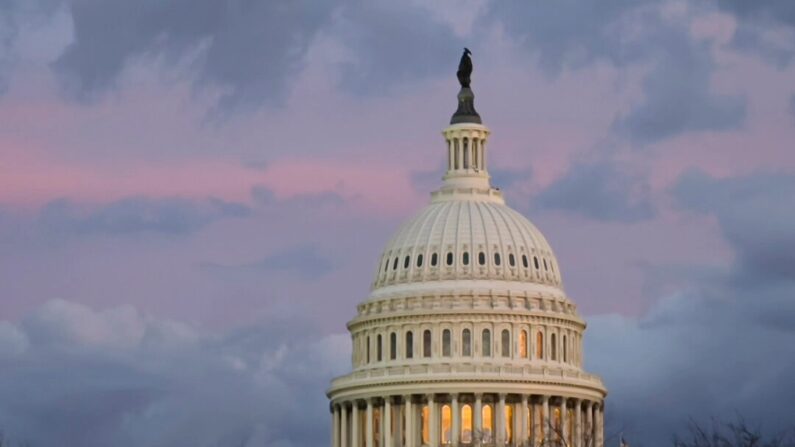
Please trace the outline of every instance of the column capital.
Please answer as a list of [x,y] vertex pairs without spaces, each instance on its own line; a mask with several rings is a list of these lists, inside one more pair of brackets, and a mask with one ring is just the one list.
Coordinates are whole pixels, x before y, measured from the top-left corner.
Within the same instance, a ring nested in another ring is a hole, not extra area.
[[500,401],[504,401],[506,399],[507,395],[506,393],[500,393],[499,392],[498,397]]
[[521,400],[524,405],[528,405],[527,404],[530,399],[530,396],[527,394],[522,394],[521,396]]

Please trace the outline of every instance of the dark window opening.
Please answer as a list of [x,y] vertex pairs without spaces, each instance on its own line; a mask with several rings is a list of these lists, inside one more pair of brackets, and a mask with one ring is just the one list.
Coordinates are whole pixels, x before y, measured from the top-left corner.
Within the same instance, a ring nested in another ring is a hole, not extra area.
[[405,355],[407,359],[409,359],[413,358],[413,333],[410,331],[406,333],[405,350]]
[[396,256],[393,263],[393,265],[392,269],[395,270],[397,269],[398,262],[398,258]]
[[538,259],[535,255],[533,258],[534,259],[534,263],[535,269],[539,269],[539,264]]
[[453,265],[454,257],[452,252],[448,252],[446,258],[446,264],[449,266]]
[[548,267],[547,264],[546,259],[543,259],[544,268],[547,272],[548,271]]
[[410,263],[410,256],[406,256],[404,260],[404,269],[407,269],[409,267]]
[[503,357],[510,357],[510,351],[511,345],[510,338],[510,334],[508,330],[504,329],[501,334],[501,353]]
[[464,252],[463,255],[463,265],[469,265],[469,254],[468,252]]
[[436,266],[438,262],[438,257],[437,253],[433,253],[431,259],[431,266]]
[[515,266],[515,258],[513,253],[510,253],[509,256],[509,263],[511,267]]
[[478,261],[481,266],[486,264],[486,257],[484,252],[480,252],[478,256]]
[[484,329],[482,332],[482,357],[491,357],[491,338],[489,329]]
[[377,337],[377,360],[378,362],[382,361],[382,336],[379,334]]
[[418,268],[421,267],[422,267],[423,261],[423,255],[421,254],[419,254],[417,258],[417,262],[416,263]]
[[522,255],[522,260],[523,266],[524,268],[528,268],[528,260],[526,255]]
[[431,345],[432,347],[431,340],[431,331],[429,330],[425,330],[423,334],[423,356],[427,358],[431,358]]
[[500,266],[501,264],[501,258],[499,253],[495,253],[494,256],[494,262],[496,266]]
[[450,357],[451,355],[451,332],[448,328],[443,331],[443,342],[442,355],[446,357]]

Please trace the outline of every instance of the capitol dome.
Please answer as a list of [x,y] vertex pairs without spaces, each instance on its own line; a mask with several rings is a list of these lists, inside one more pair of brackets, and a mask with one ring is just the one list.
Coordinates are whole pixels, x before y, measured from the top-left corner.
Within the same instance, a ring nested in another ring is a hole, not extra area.
[[431,194],[430,203],[400,227],[381,253],[369,296],[358,304],[354,318],[346,324],[352,339],[352,372],[334,379],[327,393],[332,414],[332,447],[420,447],[463,446],[492,447],[519,446],[603,447],[604,401],[607,392],[600,378],[583,370],[583,336],[587,326],[563,288],[558,261],[544,236],[528,219],[506,205],[501,191],[491,185],[487,162],[489,131],[475,110],[467,73],[458,71],[462,87],[457,110],[444,133],[447,167],[441,187]]

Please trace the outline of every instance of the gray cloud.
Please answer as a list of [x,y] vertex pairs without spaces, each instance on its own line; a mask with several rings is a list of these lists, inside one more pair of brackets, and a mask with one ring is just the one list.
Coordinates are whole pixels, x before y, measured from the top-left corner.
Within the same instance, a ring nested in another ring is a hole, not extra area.
[[292,248],[268,255],[254,262],[235,265],[231,265],[212,263],[203,263],[201,267],[217,274],[236,274],[240,273],[249,274],[294,274],[306,279],[317,278],[331,272],[336,267],[331,259],[320,254],[317,249],[313,247],[302,246]]
[[225,333],[204,335],[181,322],[150,317],[128,307],[99,311],[67,301],[50,301],[17,324],[0,323],[0,346],[24,343],[13,352],[0,351],[0,420],[10,440],[40,446],[69,444],[84,446],[212,446],[225,445],[248,446],[275,445],[288,446],[319,445],[328,441],[328,406],[323,392],[330,378],[346,369],[350,353],[347,335],[320,336],[307,325],[259,324]]
[[649,195],[649,188],[642,180],[618,169],[612,164],[604,162],[590,164],[580,163],[573,164],[567,173],[544,190],[535,199],[535,205],[543,209],[561,210],[598,220],[625,222],[634,222],[652,218],[655,213]]
[[737,48],[762,57],[768,61],[778,66],[784,66],[790,63],[795,53],[795,41],[783,42],[765,38],[764,34],[776,26],[789,27],[791,32],[795,32],[795,4],[786,0],[774,0],[762,2],[748,2],[740,0],[728,0],[717,2],[718,7],[737,18],[738,24],[732,43]]
[[[650,64],[652,69],[643,82],[644,99],[625,115],[617,117],[613,127],[615,131],[639,143],[651,143],[689,131],[722,130],[739,127],[745,120],[745,98],[738,96],[725,96],[711,92],[709,80],[715,66],[710,53],[711,42],[697,41],[690,37],[685,20],[664,18],[659,3],[622,0],[577,2],[491,2],[488,16],[503,25],[508,34],[537,54],[540,67],[553,76],[566,69],[577,69],[588,66],[597,61],[606,61],[618,67],[626,67],[633,64]],[[708,6],[689,4],[692,9],[701,10]]]
[[193,232],[216,220],[227,217],[246,217],[251,211],[247,206],[214,198],[199,200],[176,198],[157,198],[136,197],[123,199],[97,207],[81,206],[67,199],[60,199],[49,203],[42,209],[39,220],[42,225],[50,230],[80,234],[125,234],[148,233],[181,234]]
[[699,171],[692,171],[681,176],[672,192],[675,199],[685,209],[714,216],[725,238],[737,255],[728,265],[707,267],[698,265],[656,266],[647,270],[651,280],[673,282],[680,291],[663,297],[646,316],[638,319],[616,316],[589,317],[589,331],[585,338],[589,367],[604,376],[611,391],[608,409],[612,429],[623,429],[630,441],[647,446],[668,445],[672,433],[683,428],[688,416],[706,424],[711,416],[732,420],[738,413],[770,434],[794,428],[791,413],[785,403],[795,398],[795,383],[790,379],[795,373],[795,255],[795,175],[759,174],[752,176],[718,179]]

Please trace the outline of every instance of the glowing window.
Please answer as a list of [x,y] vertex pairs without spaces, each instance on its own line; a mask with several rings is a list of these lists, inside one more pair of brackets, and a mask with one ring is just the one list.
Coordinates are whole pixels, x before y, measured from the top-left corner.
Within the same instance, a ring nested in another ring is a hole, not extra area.
[[524,358],[528,358],[527,335],[527,331],[521,330],[519,336],[519,353],[520,357]]
[[487,404],[482,407],[482,439],[483,443],[488,444],[492,442],[493,432],[493,416],[492,405]]
[[423,333],[423,356],[427,358],[431,357],[431,331],[426,329]]
[[461,410],[461,432],[460,436],[462,443],[466,444],[470,444],[472,441],[472,429],[473,427],[472,408],[469,404],[464,404]]
[[471,356],[471,331],[467,328],[462,331],[462,356]]
[[510,334],[508,330],[504,329],[501,334],[501,353],[503,357],[510,357],[510,349],[511,345],[510,338]]
[[491,357],[491,335],[489,329],[484,329],[482,332],[482,356],[487,357]]
[[505,431],[504,436],[506,444],[512,444],[513,442],[514,423],[513,412],[513,405],[506,405],[504,414],[505,420]]
[[413,333],[410,331],[408,331],[405,336],[406,340],[405,345],[405,354],[407,359],[409,359],[413,358]]
[[442,334],[443,340],[443,344],[442,355],[446,357],[451,357],[451,332],[449,329],[445,329]]
[[536,341],[536,358],[539,359],[543,359],[544,355],[544,351],[543,336],[542,332],[539,331],[537,334]]
[[441,444],[446,445],[451,444],[452,440],[452,413],[450,405],[443,405],[441,409]]
[[390,358],[391,360],[395,360],[397,356],[397,334],[393,332],[390,335]]
[[430,444],[430,410],[429,406],[425,405],[422,409],[421,427],[422,441],[424,445]]
[[478,256],[478,262],[480,266],[485,265],[486,261],[486,256],[484,252],[480,252]]

